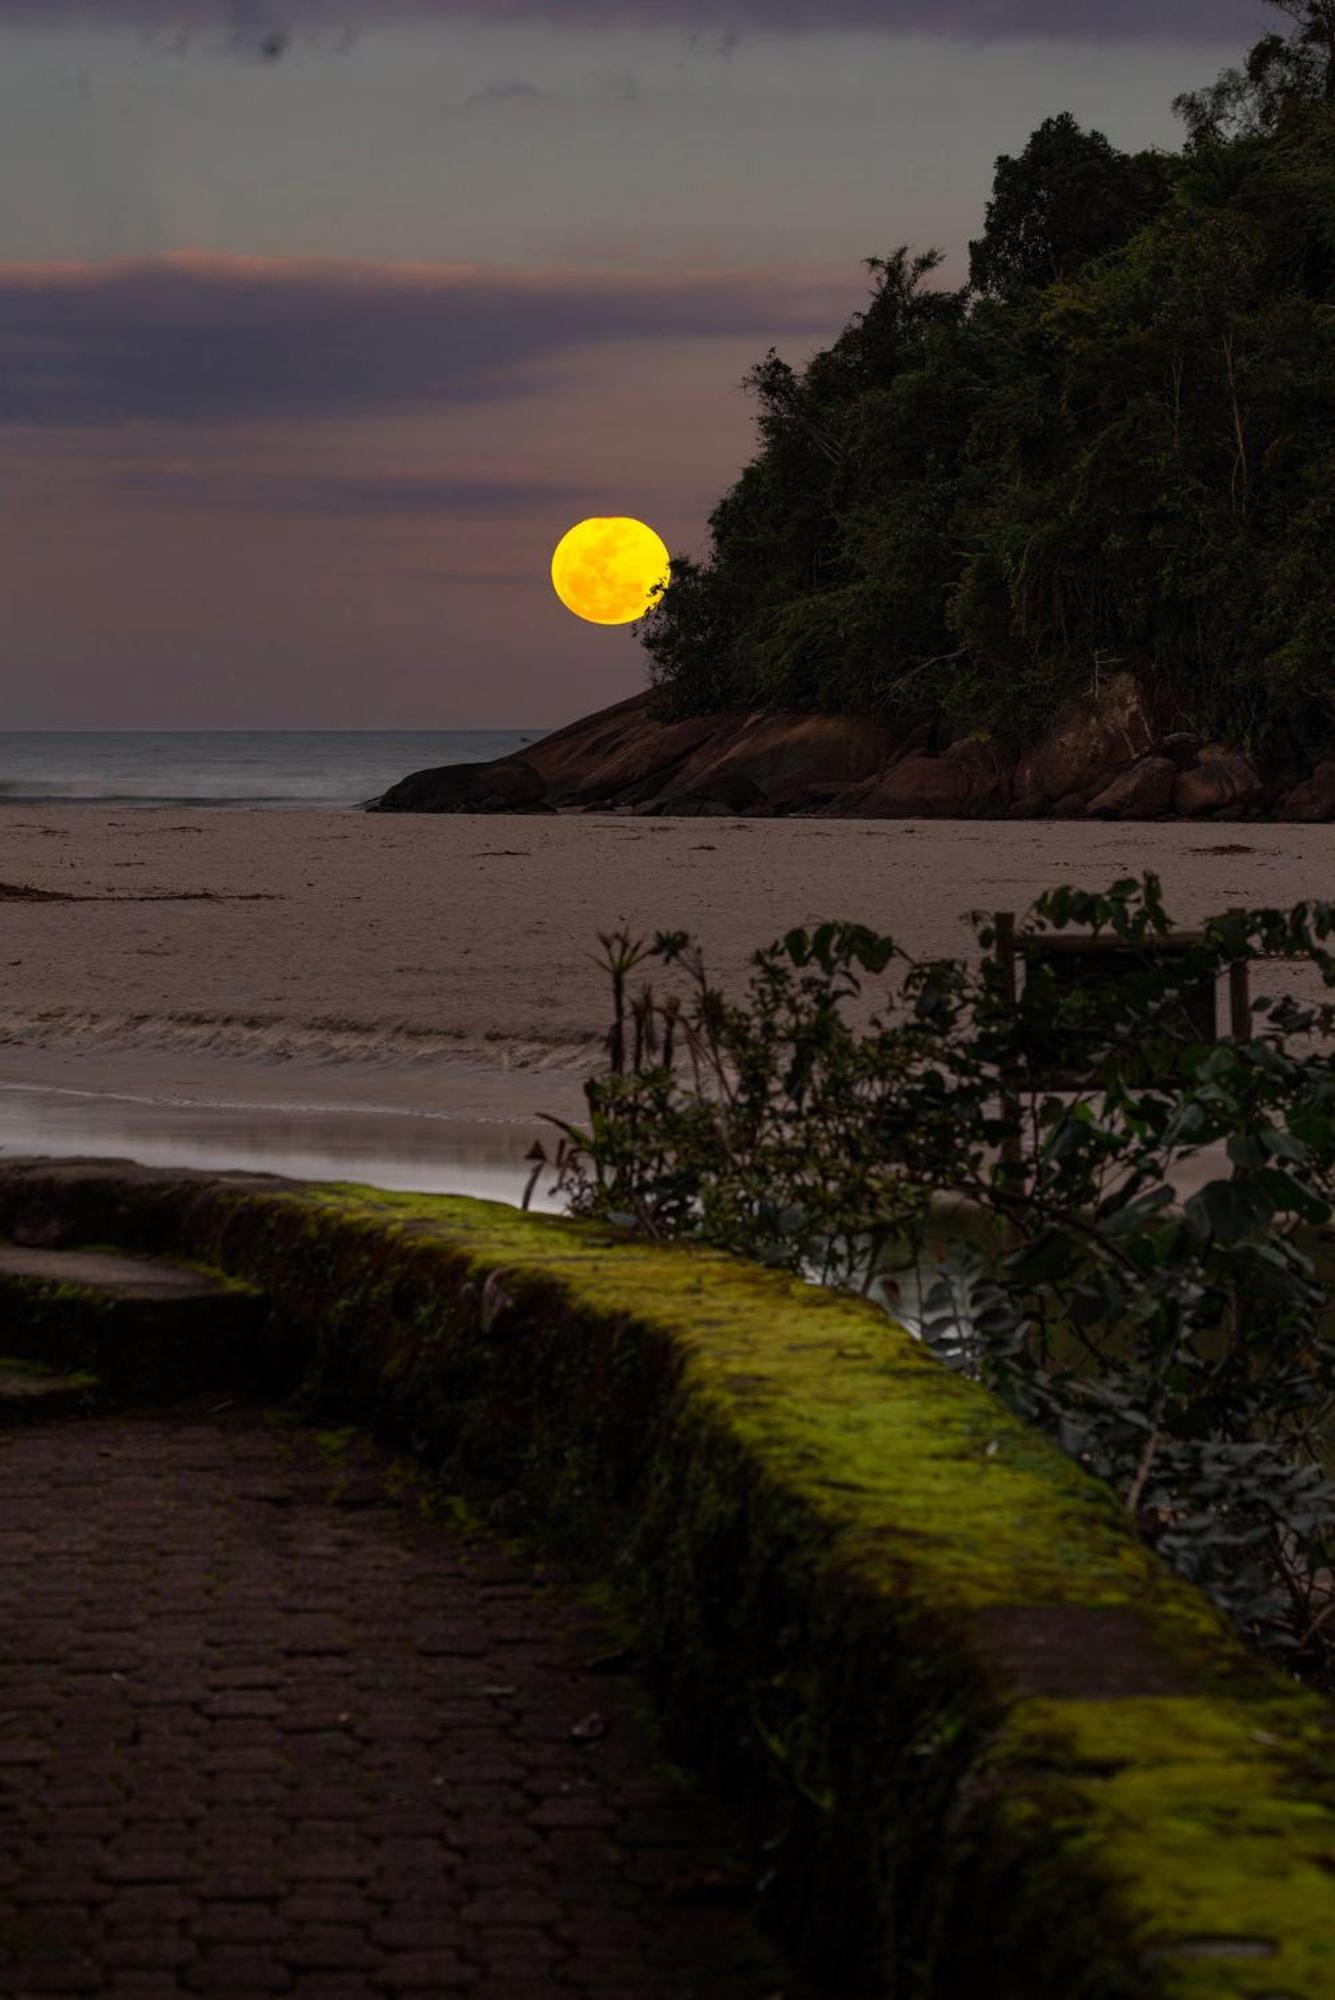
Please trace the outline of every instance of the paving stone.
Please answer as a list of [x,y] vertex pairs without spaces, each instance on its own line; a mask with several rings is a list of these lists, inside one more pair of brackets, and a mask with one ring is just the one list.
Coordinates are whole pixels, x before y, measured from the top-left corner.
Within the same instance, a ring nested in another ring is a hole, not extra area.
[[98,1993],[102,1991],[105,1976],[101,1967],[92,1961],[74,1960],[48,1961],[35,1960],[23,1965],[20,1975],[24,1984],[18,1990],[25,2000],[27,1995],[59,1996]]
[[280,1907],[280,1913],[289,1927],[313,1926],[321,1929],[345,1927],[370,1928],[378,1914],[378,1906],[370,1899],[348,1894],[341,1887],[328,1890],[317,1884],[313,1889],[304,1890],[285,1898]]
[[382,1963],[370,1976],[371,1982],[377,1989],[392,1993],[415,1992],[439,1993],[469,1982],[472,1976],[470,1969],[463,1961],[445,1952],[424,1952],[392,1957]]
[[118,1890],[106,1914],[109,1925],[160,1930],[171,1927],[192,1925],[202,1906],[193,1894],[187,1895],[172,1887],[143,1887]]
[[277,1955],[295,1971],[308,1970],[335,1971],[372,1969],[383,1962],[383,1954],[360,1933],[352,1929],[322,1928],[303,1925],[295,1928],[292,1937],[277,1949]]
[[[582,1662],[613,1647],[586,1611],[478,1539],[375,1499],[375,1455],[347,1467],[359,1506],[330,1506],[330,1471],[314,1441],[243,1408],[207,1421],[187,1412],[49,1423],[0,1436],[0,1760],[16,1835],[0,1858],[0,1938],[16,1941],[0,1964],[0,1995],[86,1995],[367,2000],[426,1994],[433,2000],[754,2000],[815,1998],[779,1969],[742,1911],[686,1911],[661,1899],[681,1854],[729,1860],[727,1834],[710,1808],[664,1776],[633,1680],[588,1677]],[[569,1737],[574,1722],[598,1708],[609,1731],[593,1752]]]
[[113,1970],[124,1969],[140,1971],[170,1971],[187,1964],[196,1956],[196,1944],[183,1938],[151,1933],[140,1937],[112,1938],[98,1946],[98,1963]]
[[280,1942],[287,1936],[289,1927],[272,1913],[267,1906],[251,1902],[212,1902],[203,1910],[193,1926],[193,1935],[205,1944],[225,1943],[272,1944]]
[[292,1989],[293,2000],[367,2000],[367,1988],[364,1976],[360,1972],[343,1974],[327,1971],[299,1973]]
[[292,1975],[286,1967],[266,1953],[241,1947],[220,1947],[205,1954],[201,1959],[187,1967],[182,1975],[185,1985],[192,1990],[227,1995],[232,2000],[245,1996],[287,1992],[292,1985]]

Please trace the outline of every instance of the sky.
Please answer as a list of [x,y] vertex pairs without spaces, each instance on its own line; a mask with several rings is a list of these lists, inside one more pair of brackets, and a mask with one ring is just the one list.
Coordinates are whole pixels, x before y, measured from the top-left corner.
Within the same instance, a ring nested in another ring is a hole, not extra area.
[[567,527],[588,515],[632,514],[653,524],[674,552],[701,553],[710,510],[751,453],[753,410],[740,382],[771,345],[796,363],[830,341],[867,296],[863,258],[936,245],[947,258],[936,282],[961,283],[1000,152],[1018,153],[1042,118],[1066,110],[1125,149],[1181,142],[1170,99],[1207,81],[1281,18],[1259,0],[490,0],[0,0],[0,728],[438,728],[554,726],[640,689],[646,665],[634,633],[575,620],[551,591],[549,555]]

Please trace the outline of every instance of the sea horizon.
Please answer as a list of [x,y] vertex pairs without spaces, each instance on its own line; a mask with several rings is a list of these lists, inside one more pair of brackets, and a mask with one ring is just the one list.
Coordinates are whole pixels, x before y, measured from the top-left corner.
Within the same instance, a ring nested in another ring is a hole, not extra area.
[[402,729],[57,729],[0,732],[0,805],[211,808],[354,810],[414,770],[511,755],[550,732],[536,728]]

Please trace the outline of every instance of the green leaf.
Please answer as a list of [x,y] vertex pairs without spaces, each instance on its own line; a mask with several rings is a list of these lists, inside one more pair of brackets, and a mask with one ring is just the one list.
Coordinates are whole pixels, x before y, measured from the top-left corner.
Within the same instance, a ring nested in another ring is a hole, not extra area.
[[1128,1235],[1142,1228],[1173,1201],[1173,1190],[1167,1186],[1160,1186],[1122,1206],[1100,1214],[1100,1225],[1104,1234],[1114,1239]]
[[1273,1212],[1272,1203],[1262,1188],[1253,1183],[1234,1179],[1209,1182],[1184,1203],[1184,1213],[1189,1224],[1199,1237],[1230,1248],[1269,1223]]

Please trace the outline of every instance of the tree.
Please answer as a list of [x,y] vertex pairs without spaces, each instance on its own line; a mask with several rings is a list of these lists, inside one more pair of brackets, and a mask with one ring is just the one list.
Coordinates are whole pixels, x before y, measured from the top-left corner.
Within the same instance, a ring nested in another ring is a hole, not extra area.
[[983,236],[970,243],[970,286],[975,292],[1006,300],[1069,276],[1086,263],[1125,243],[1164,204],[1172,183],[1167,158],[1151,151],[1130,155],[1117,151],[1100,131],[1084,132],[1070,113],[1047,119],[1030,138],[1020,157],[999,156]]
[[1173,109],[1188,127],[1189,145],[1198,148],[1230,139],[1273,133],[1296,102],[1335,104],[1335,0],[1266,0],[1294,23],[1289,37],[1274,32],[1255,43],[1241,68],[1225,69],[1214,83],[1195,92],[1183,93],[1173,100]]
[[[1166,708],[1202,734],[1244,746],[1279,769],[1303,762],[1335,739],[1335,100],[1326,101],[1328,0],[1304,0],[1290,49],[1306,94],[1288,96],[1268,129],[1189,142],[1181,159],[1123,155],[1066,116],[1046,121],[1018,160],[1003,159],[967,289],[934,287],[937,252],[872,260],[869,303],[802,369],[771,352],[747,382],[758,403],[758,451],[711,516],[712,545],[704,562],[680,565],[643,629],[661,708],[678,716],[726,706],[868,712],[953,733],[986,729],[1015,749],[1035,740],[1064,698],[1089,686],[1092,663],[1113,656],[1155,684]],[[1257,78],[1282,74],[1271,45],[1251,65]]]
[[1327,104],[1335,104],[1335,0],[1267,0],[1293,22],[1295,28],[1285,47],[1292,52],[1294,84],[1300,95]]

